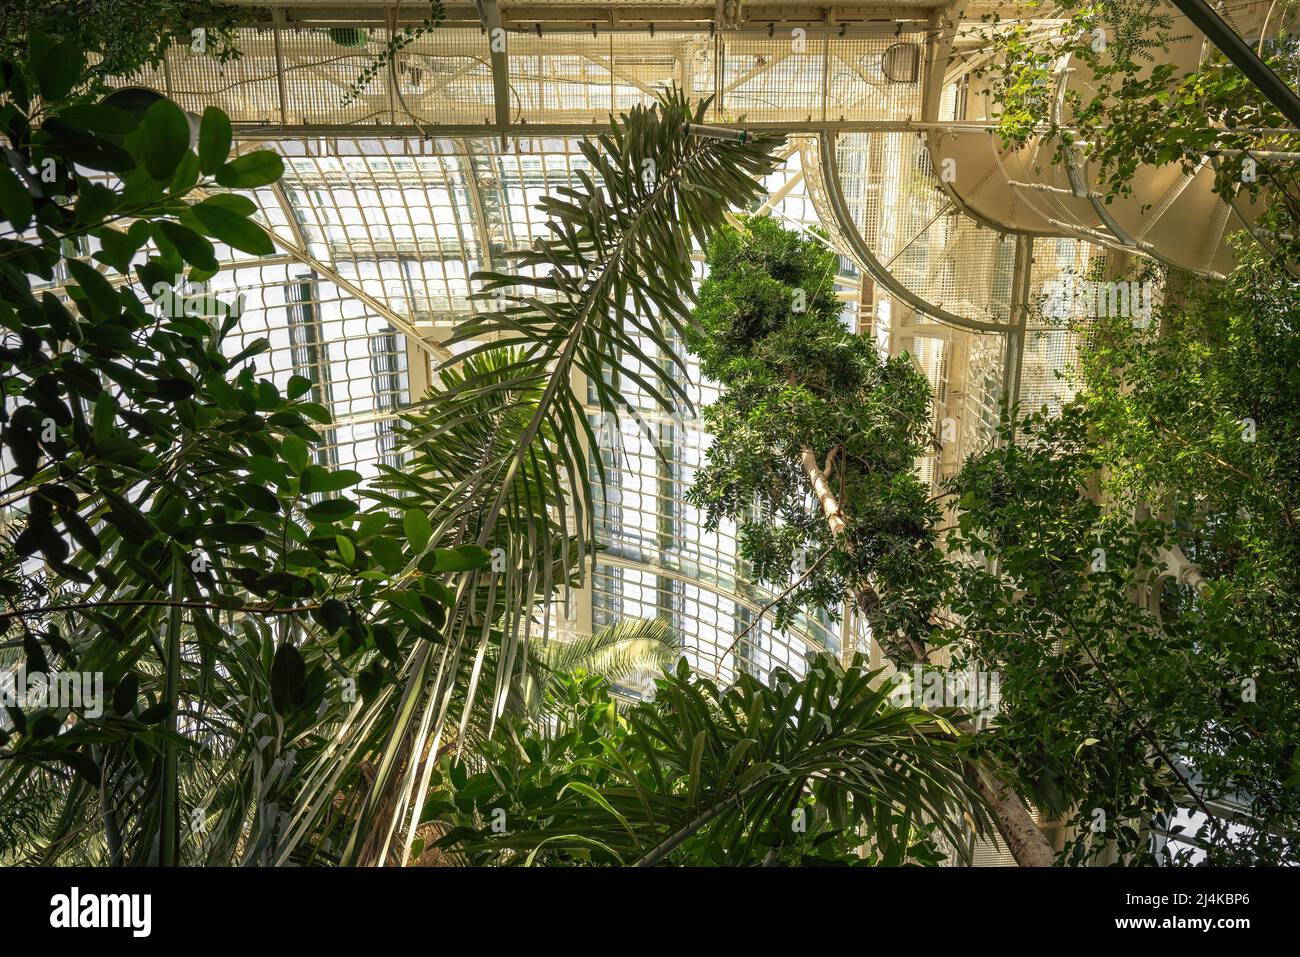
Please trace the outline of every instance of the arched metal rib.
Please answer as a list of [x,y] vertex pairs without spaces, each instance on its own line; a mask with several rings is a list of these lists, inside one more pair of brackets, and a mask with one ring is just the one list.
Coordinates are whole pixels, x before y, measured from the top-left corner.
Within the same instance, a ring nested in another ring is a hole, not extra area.
[[962,329],[1003,334],[1009,332],[1006,325],[959,315],[927,301],[905,286],[880,262],[865,241],[851,217],[842,191],[835,154],[834,133],[824,130],[818,136],[820,169],[827,200],[838,231],[848,245],[851,256],[878,284],[925,316]]

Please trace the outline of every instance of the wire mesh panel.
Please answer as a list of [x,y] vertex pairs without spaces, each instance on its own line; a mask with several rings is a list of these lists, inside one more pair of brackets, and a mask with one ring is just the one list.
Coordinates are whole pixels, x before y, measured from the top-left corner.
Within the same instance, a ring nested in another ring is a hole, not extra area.
[[180,43],[170,49],[162,71],[141,81],[165,91],[185,109],[199,113],[207,104],[221,107],[236,121],[256,123],[325,124],[393,122],[393,104],[389,95],[387,77],[381,77],[354,97],[349,94],[353,84],[386,48],[390,36],[382,28],[342,30],[243,28],[238,31],[238,44],[243,56],[223,64]]
[[787,120],[820,120],[824,118],[825,73],[827,58],[825,36],[809,36],[805,30],[797,28],[768,38],[754,35],[725,36],[719,41],[722,70],[722,87],[715,106],[723,116],[754,121]]
[[620,113],[635,105],[649,102],[657,92],[675,85],[690,97],[701,100],[716,93],[715,53],[717,41],[700,32],[680,32],[658,31],[650,42],[642,34],[626,33],[609,33],[608,40],[613,55],[612,84],[614,110]]
[[373,81],[375,98],[380,98],[389,86],[399,109],[396,122],[446,123],[489,124],[494,116],[490,39],[484,32],[476,29],[441,28],[421,35],[395,55],[390,70]]
[[706,33],[702,31],[550,31],[540,35],[513,27],[495,38],[475,27],[441,26],[398,38],[376,23],[363,28],[268,24],[235,29],[240,58],[223,63],[182,43],[171,46],[162,65],[119,80],[124,85],[143,85],[164,92],[193,113],[216,104],[243,126],[305,126],[320,129],[376,125],[495,125],[497,116],[492,54],[505,54],[509,120],[513,123],[604,123],[609,114],[646,102],[673,84],[695,98],[714,97],[714,116],[729,121],[775,122],[904,120],[919,117],[923,84],[923,33],[833,32],[818,28]]
[[[509,37],[511,115],[520,119],[547,115],[548,119],[602,122],[608,117],[614,98],[615,75],[611,67],[611,38],[578,34],[564,34],[545,36],[518,34]],[[627,81],[620,77],[620,87],[626,88]]]
[[954,418],[958,442],[951,461],[945,469],[946,475],[955,472],[966,457],[989,447],[995,440],[1001,411],[1003,342],[1000,337],[988,335],[967,335],[962,337],[966,353],[961,364],[964,378],[947,406]]
[[[877,259],[899,281],[927,304],[985,322],[1006,322],[1010,308],[1010,287],[1013,244],[1007,236],[979,227],[964,216],[955,213],[948,198],[939,185],[922,138],[914,133],[846,133],[836,137],[835,154],[838,177],[852,222]],[[824,222],[833,222],[818,164],[807,163],[813,194]]]
[[924,79],[923,60],[924,34],[917,32],[901,31],[896,34],[861,36],[829,37],[827,45],[828,61],[825,118],[829,120],[880,119],[900,120],[919,117]]
[[1024,343],[1020,391],[1020,407],[1025,413],[1045,408],[1055,413],[1076,393],[1080,336],[1097,312],[1098,306],[1109,309],[1108,299],[1082,293],[1106,286],[1096,278],[1105,260],[1103,248],[1082,240],[1062,237],[1035,240],[1030,280],[1030,320]]

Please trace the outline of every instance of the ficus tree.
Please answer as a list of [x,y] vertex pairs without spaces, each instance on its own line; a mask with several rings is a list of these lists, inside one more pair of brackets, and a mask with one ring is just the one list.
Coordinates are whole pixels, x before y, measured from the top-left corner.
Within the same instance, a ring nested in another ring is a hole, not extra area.
[[836,615],[847,595],[870,621],[875,635],[891,653],[904,648],[906,660],[923,659],[932,592],[916,585],[933,582],[943,565],[932,530],[940,514],[912,468],[933,437],[928,384],[906,355],[883,359],[872,343],[846,328],[834,285],[838,257],[828,248],[763,216],[719,233],[707,250],[709,274],[702,284],[687,344],[700,358],[702,373],[721,384],[721,397],[703,411],[713,441],[687,498],[704,510],[710,528],[725,518],[737,521],[740,556],[753,566],[755,577],[783,594],[774,611],[778,625],[799,607],[821,607]]
[[[941,511],[915,472],[915,462],[934,440],[928,383],[906,354],[882,359],[872,342],[846,328],[833,286],[836,257],[822,245],[763,217],[719,235],[708,250],[709,275],[703,284],[689,345],[700,356],[702,372],[720,383],[721,396],[703,412],[714,439],[688,496],[704,510],[713,528],[724,517],[737,521],[740,555],[753,564],[756,576],[780,593],[774,606],[779,622],[796,607],[817,607],[834,616],[852,600],[870,625],[872,637],[899,668],[926,661],[950,570],[936,533]],[[991,808],[1000,833],[1021,864],[1050,865],[1053,855],[1019,797],[990,763],[965,767]]]
[[[0,308],[5,531],[0,560],[4,657],[44,681],[5,686],[8,721],[0,751],[0,802],[21,812],[5,818],[6,852],[13,860],[125,864],[250,863],[273,859],[284,850],[288,812],[302,798],[300,772],[353,705],[378,695],[411,644],[439,640],[452,593],[444,579],[487,562],[483,549],[439,550],[430,542],[427,514],[360,508],[356,471],[324,468],[309,454],[331,412],[307,399],[313,382],[295,375],[278,384],[256,374],[252,361],[269,347],[265,339],[234,346],[241,308],[193,287],[216,274],[225,246],[256,257],[273,249],[249,199],[231,191],[265,185],[280,177],[283,162],[267,150],[231,157],[231,123],[218,109],[206,110],[195,136],[179,107],[163,98],[138,115],[88,100],[84,53],[68,41],[40,41],[0,65],[8,95],[0,110],[7,165],[0,168]],[[330,859],[331,835],[347,807],[336,803],[336,817],[321,822],[292,852]],[[49,694],[56,674],[81,676],[81,698]]]
[[[1034,799],[1071,824],[1065,859],[1080,863],[1104,854],[1139,863],[1152,860],[1152,828],[1182,832],[1210,864],[1294,863],[1300,795],[1296,675],[1297,521],[1297,319],[1300,309],[1294,282],[1272,257],[1242,241],[1240,267],[1226,283],[1184,279],[1178,300],[1161,306],[1157,329],[1138,330],[1125,318],[1097,319],[1088,330],[1077,399],[1058,416],[1030,415],[1016,439],[971,458],[950,486],[961,510],[951,547],[988,560],[961,566],[951,597],[953,649],[1002,672],[1001,718],[980,743],[1001,753]],[[1183,861],[1193,854],[1187,845],[1170,856]]]

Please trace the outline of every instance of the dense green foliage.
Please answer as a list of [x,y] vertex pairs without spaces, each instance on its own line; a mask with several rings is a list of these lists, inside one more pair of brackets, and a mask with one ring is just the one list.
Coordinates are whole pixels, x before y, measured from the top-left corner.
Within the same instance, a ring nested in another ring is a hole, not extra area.
[[[724,395],[706,414],[717,439],[692,494],[712,515],[738,519],[744,553],[768,582],[796,581],[784,600],[794,607],[829,606],[865,582],[876,587],[886,610],[894,586],[910,598],[912,646],[880,630],[886,652],[902,662],[942,648],[956,668],[969,664],[1001,674],[1002,713],[989,730],[973,738],[973,755],[1008,772],[1019,791],[1071,826],[1065,860],[1079,862],[1110,852],[1129,862],[1149,859],[1152,827],[1172,827],[1179,808],[1203,813],[1236,799],[1252,828],[1229,828],[1219,817],[1198,813],[1191,828],[1217,864],[1293,860],[1298,786],[1294,671],[1298,544],[1295,537],[1297,312],[1294,283],[1248,247],[1232,282],[1171,284],[1155,329],[1140,332],[1126,319],[1103,320],[1087,332],[1080,397],[1059,415],[1036,414],[1020,422],[1018,435],[970,458],[950,487],[956,523],[940,552],[930,535],[939,515],[912,479],[907,416],[889,417],[910,397],[915,418],[924,417],[928,395],[907,368],[872,392],[862,371],[887,369],[867,342],[843,329],[832,297],[810,292],[806,313],[789,309],[791,298],[829,268],[829,254],[773,223],[753,222],[747,234],[727,232],[709,249],[710,279],[702,289],[694,347]],[[827,483],[846,521],[845,542],[831,531],[798,459],[807,447],[821,461],[841,445]],[[883,523],[896,513],[899,487],[920,532],[890,540]],[[1160,571],[1183,554],[1209,586],[1173,582]],[[908,558],[897,566],[864,562],[882,538]],[[824,559],[801,579],[791,554],[800,545]]]
[[722,866],[850,864],[862,865],[935,864],[942,859],[935,841],[941,834],[961,848],[961,816],[982,827],[986,821],[982,806],[960,772],[959,734],[942,713],[893,707],[880,683],[857,662],[847,672],[824,656],[798,681],[779,669],[766,684],[744,674],[726,690],[682,666],[658,681],[655,697],[620,714],[601,681],[577,676],[552,689],[553,726],[543,731],[521,726],[484,744],[479,756],[485,768],[476,774],[449,760],[441,769],[423,817],[443,833],[435,845],[467,863],[531,865],[681,865]]
[[[834,613],[846,595],[856,596],[885,646],[923,646],[929,628],[930,592],[919,586],[932,581],[942,562],[931,532],[939,513],[912,469],[931,437],[928,384],[906,355],[882,360],[872,343],[846,329],[834,286],[837,257],[821,245],[766,218],[754,218],[742,230],[724,229],[708,248],[709,275],[702,285],[688,344],[700,357],[702,372],[722,385],[722,396],[703,413],[714,440],[688,497],[705,511],[712,528],[724,517],[738,522],[741,556],[752,565],[756,579],[789,591],[775,609],[778,624],[799,608],[820,607]],[[826,480],[845,525],[842,532],[832,526],[822,505],[811,494],[810,474],[801,459],[809,451]]]
[[[666,409],[683,390],[646,352],[655,348],[672,355],[669,337],[687,321],[692,290],[691,242],[708,240],[732,207],[747,205],[760,189],[757,179],[772,169],[779,138],[761,135],[744,144],[685,135],[684,124],[701,120],[707,108],[671,91],[650,107],[639,106],[612,122],[609,131],[579,144],[592,172],[579,172],[581,188],[561,188],[541,202],[550,233],[511,259],[511,270],[477,274],[481,298],[493,307],[467,316],[446,345],[457,353],[440,372],[442,388],[412,415],[409,441],[427,455],[430,466],[390,477],[400,495],[418,495],[429,504],[432,543],[448,548],[469,544],[495,550],[492,570],[468,576],[457,592],[442,648],[424,643],[403,663],[392,724],[368,708],[353,717],[341,735],[338,753],[351,768],[364,763],[374,734],[384,737],[344,858],[348,863],[381,861],[413,844],[431,754],[412,755],[416,743],[465,729],[480,706],[495,718],[529,670],[529,647],[547,631],[550,603],[587,572],[594,547],[591,464],[602,477],[600,460],[587,457],[595,443],[586,408],[586,390],[574,388],[575,371],[593,385],[600,410],[614,415],[627,401],[610,383],[618,376],[659,369],[640,379]],[[318,800],[309,813],[320,818],[330,809]],[[477,614],[487,607],[502,609],[500,617]]]
[[[412,643],[438,640],[451,598],[443,573],[484,565],[486,551],[433,549],[423,512],[364,511],[345,494],[362,476],[316,463],[311,450],[331,414],[305,398],[313,383],[296,375],[282,387],[256,376],[249,361],[269,347],[262,339],[237,352],[227,340],[239,325],[239,306],[187,285],[210,278],[218,268],[214,239],[256,256],[273,248],[247,197],[223,191],[272,183],[283,170],[279,156],[260,150],[229,161],[230,123],[218,109],[206,110],[194,146],[186,117],[165,99],[139,117],[109,107],[61,103],[76,86],[81,52],[67,45],[37,44],[25,60],[2,63],[11,94],[0,115],[14,165],[0,169],[0,206],[8,228],[0,243],[0,318],[5,396],[3,439],[9,470],[3,500],[11,520],[0,555],[7,658],[20,651],[28,673],[102,675],[100,701],[15,702],[0,765],[0,801],[23,810],[4,820],[6,853],[16,860],[151,863],[260,861],[284,839],[278,808],[297,798],[294,766],[319,750],[356,690],[371,697],[389,680],[386,670]],[[67,299],[42,285],[65,280]]]
[[[1163,336],[1136,331],[1126,319],[1099,320],[1084,356],[1081,396],[1057,418],[1035,415],[1023,424],[1015,443],[971,458],[951,486],[963,509],[950,547],[996,560],[996,575],[980,564],[963,567],[950,603],[959,620],[947,632],[955,647],[1002,671],[1002,717],[982,743],[1012,758],[1025,787],[1053,813],[1069,815],[1078,829],[1067,859],[1081,862],[1113,840],[1122,860],[1146,860],[1146,822],[1167,820],[1177,807],[1202,810],[1223,798],[1239,801],[1250,828],[1232,829],[1201,816],[1193,829],[1213,864],[1295,862],[1300,851],[1300,690],[1295,667],[1300,611],[1300,546],[1295,511],[1300,476],[1299,301],[1294,282],[1257,252],[1243,251],[1243,264],[1227,284],[1183,283],[1182,294],[1159,310]],[[1178,581],[1164,574],[1170,548],[1180,550],[1204,578]]]
[[[489,734],[497,713],[527,711],[548,662],[618,671],[671,660],[672,641],[655,622],[596,635],[561,655],[543,653],[533,615],[575,578],[592,548],[584,441],[591,433],[569,369],[602,383],[613,340],[632,364],[645,358],[623,330],[629,322],[658,342],[687,315],[690,243],[721,223],[724,210],[753,196],[777,140],[738,144],[685,137],[683,123],[703,115],[677,96],[631,114],[584,148],[598,175],[567,200],[547,198],[556,238],[526,254],[519,273],[483,277],[499,309],[467,323],[481,339],[440,372],[437,399],[412,411],[402,437],[404,464],[367,491],[372,505],[347,495],[362,476],[322,466],[313,453],[330,413],[307,399],[313,382],[296,375],[280,385],[257,377],[247,362],[268,347],[261,340],[232,355],[239,306],[182,287],[212,278],[224,253],[212,239],[252,256],[273,250],[249,199],[227,191],[273,183],[283,167],[276,155],[257,151],[227,162],[232,130],[224,114],[209,108],[193,145],[184,113],[164,99],[141,117],[83,101],[90,73],[74,42],[38,38],[26,58],[2,66],[11,93],[0,113],[14,152],[0,176],[0,204],[10,228],[0,249],[6,377],[5,450],[15,463],[4,501],[16,517],[6,558],[7,658],[22,654],[31,670],[104,674],[104,714],[61,707],[15,707],[0,776],[5,803],[23,810],[7,826],[12,860],[253,863],[393,860],[412,776],[437,754],[411,751],[417,736],[462,742]],[[613,409],[623,400],[607,387],[600,402]]]
[[18,56],[41,36],[96,55],[93,62],[70,61],[83,72],[80,82],[94,88],[104,87],[109,77],[127,77],[142,68],[160,65],[167,50],[177,43],[222,62],[241,56],[234,39],[235,9],[209,0],[37,0],[7,3],[0,7],[0,43],[6,56]]
[[[1182,809],[1240,814],[1241,828],[1202,816],[1193,827],[1211,863],[1295,863],[1300,856],[1300,756],[1296,627],[1299,616],[1300,297],[1283,264],[1246,247],[1228,284],[1169,282],[1156,337],[1117,319],[1089,328],[1078,398],[1058,416],[1029,415],[1008,440],[970,458],[949,487],[955,529],[940,543],[940,510],[912,468],[933,439],[929,388],[906,355],[887,359],[843,325],[832,252],[763,218],[724,228],[725,211],[749,206],[774,163],[775,137],[739,143],[683,135],[707,110],[672,93],[581,146],[594,172],[543,202],[553,232],[501,272],[476,276],[493,308],[460,324],[434,394],[404,414],[401,461],[368,486],[315,451],[331,421],[306,377],[260,378],[252,363],[270,344],[236,345],[241,305],[190,292],[232,255],[263,256],[275,248],[243,190],[275,183],[284,163],[266,150],[231,158],[230,119],[208,108],[197,128],[167,99],[138,115],[90,102],[106,77],[152,63],[201,23],[211,56],[236,52],[207,2],[112,0],[20,5],[0,10],[0,132],[8,143],[0,173],[0,431],[7,469],[0,495],[0,666],[103,677],[98,702],[12,702],[0,738],[0,852],[3,863],[396,863],[433,848],[456,862],[484,864],[935,864],[965,820],[987,826],[975,775],[993,769],[1070,829],[1063,861],[1148,861],[1151,834]],[[1001,716],[975,735],[966,714],[894,706],[879,674],[817,658],[805,678],[742,676],[728,689],[681,668],[659,680],[656,698],[621,710],[602,680],[674,663],[682,641],[662,621],[628,621],[563,646],[548,645],[556,602],[582,582],[595,546],[592,443],[583,378],[606,414],[626,405],[616,383],[634,380],[667,409],[685,396],[660,363],[683,336],[723,394],[704,414],[716,440],[689,496],[713,525],[737,521],[742,559],[777,592],[776,621],[855,600],[886,652],[901,663],[937,652],[1000,674]],[[1157,62],[1170,26],[1152,3],[1079,6],[1060,41],[1040,49],[1015,27],[1000,34],[1001,135],[1012,144],[1044,131],[1082,139],[1118,195],[1140,162],[1197,162],[1207,148],[1260,145],[1235,127],[1281,125],[1277,114],[1217,58],[1182,79]],[[1244,160],[1223,158],[1219,186],[1266,200],[1265,228],[1295,234],[1295,165],[1243,182]],[[1071,130],[1053,130],[1041,86],[1067,48],[1099,78],[1092,101],[1070,93]],[[395,35],[351,95],[442,14],[436,3],[426,24]],[[706,247],[710,271],[692,315],[692,244]],[[1294,41],[1266,49],[1278,68],[1294,66]],[[1088,42],[1098,17],[1116,31],[1103,50]]]
[[[1180,164],[1191,173],[1209,157],[1216,171],[1216,189],[1225,197],[1255,203],[1263,211],[1256,225],[1270,233],[1266,242],[1283,264],[1300,260],[1300,164],[1268,158],[1267,151],[1296,151],[1300,138],[1285,117],[1222,53],[1212,48],[1199,66],[1181,73],[1167,54],[1173,44],[1198,32],[1163,0],[1068,0],[1049,5],[1065,14],[1056,30],[1046,34],[1034,21],[1005,24],[994,14],[987,15],[986,39],[995,56],[989,66],[997,132],[1005,144],[1019,146],[1039,135],[1057,143],[1061,159],[1074,148],[1097,166],[1107,196],[1131,195],[1133,175],[1144,165]],[[1266,36],[1256,45],[1263,60],[1278,76],[1295,78],[1300,65],[1296,3],[1282,2],[1271,6]],[[1089,77],[1086,85],[1066,87],[1059,113],[1056,109],[1056,71],[1063,57],[1071,57],[1071,67]]]

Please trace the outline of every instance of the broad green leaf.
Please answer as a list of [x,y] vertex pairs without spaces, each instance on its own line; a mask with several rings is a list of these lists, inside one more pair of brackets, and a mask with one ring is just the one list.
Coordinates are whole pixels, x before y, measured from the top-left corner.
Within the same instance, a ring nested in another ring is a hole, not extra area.
[[292,469],[296,473],[301,473],[306,470],[308,463],[308,450],[305,442],[296,436],[290,435],[283,438],[281,447],[284,460]]
[[429,517],[422,509],[410,509],[405,512],[403,518],[403,527],[407,538],[413,550],[417,552],[422,552],[428,544],[432,531]]
[[384,569],[391,572],[399,570],[402,566],[404,561],[404,556],[401,546],[396,539],[386,535],[376,537],[368,543],[368,547],[375,558]]
[[436,570],[455,572],[466,571],[485,567],[490,561],[490,554],[487,550],[475,545],[466,545],[451,549],[435,549],[436,562],[435,566]]
[[253,188],[268,185],[277,181],[283,175],[284,167],[282,158],[274,152],[266,149],[244,154],[216,169],[216,180],[219,185],[229,188]]
[[225,209],[244,217],[252,216],[257,210],[256,204],[248,197],[232,193],[219,193],[204,199],[204,204],[215,207]]
[[230,120],[226,113],[214,106],[209,106],[204,110],[200,126],[198,150],[199,169],[204,175],[211,175],[217,172],[225,162],[232,144],[232,130]]
[[259,526],[249,523],[235,522],[237,523],[214,523],[203,529],[203,536],[217,542],[238,545],[254,544],[266,539],[266,531]]
[[169,241],[174,245],[186,262],[203,269],[215,270],[218,265],[213,246],[206,238],[177,223],[164,220],[158,224]]
[[276,495],[264,486],[253,483],[247,482],[236,484],[232,490],[236,496],[250,508],[275,513],[280,512],[280,503]]
[[73,279],[85,294],[96,313],[103,318],[115,318],[121,313],[121,304],[116,291],[111,284],[101,273],[85,262],[77,259],[66,259],[65,263]]
[[289,717],[304,704],[306,681],[306,665],[300,651],[293,645],[286,643],[277,648],[271,670],[271,695],[274,708],[282,717]]
[[84,56],[81,50],[71,43],[59,43],[50,47],[45,53],[37,70],[37,77],[41,94],[44,100],[50,102],[62,99],[68,95],[81,78],[84,65]]
[[25,230],[31,222],[33,211],[33,203],[32,198],[26,187],[8,165],[0,165],[0,211],[17,231]]
[[190,147],[190,128],[185,114],[174,102],[164,99],[156,102],[145,113],[140,126],[139,136],[146,167],[151,177],[161,183],[170,182],[182,157]]
[[305,510],[306,516],[313,521],[324,522],[331,522],[354,514],[358,508],[357,504],[350,499],[324,499],[314,504]]
[[60,116],[69,122],[98,134],[119,135],[127,134],[137,128],[139,122],[135,116],[124,110],[105,104],[90,104],[76,103],[60,109]]
[[213,203],[210,198],[192,207],[193,213],[210,235],[238,250],[255,255],[268,255],[274,251],[274,244],[264,229],[258,224],[218,204]]

